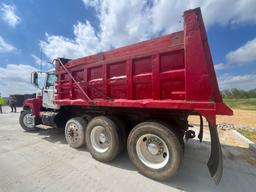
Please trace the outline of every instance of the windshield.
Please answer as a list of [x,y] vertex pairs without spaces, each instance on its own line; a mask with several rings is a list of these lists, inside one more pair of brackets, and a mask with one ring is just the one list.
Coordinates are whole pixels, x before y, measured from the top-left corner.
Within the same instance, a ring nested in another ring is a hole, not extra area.
[[56,75],[54,74],[48,74],[46,83],[46,87],[53,86],[54,86],[54,84],[56,80]]

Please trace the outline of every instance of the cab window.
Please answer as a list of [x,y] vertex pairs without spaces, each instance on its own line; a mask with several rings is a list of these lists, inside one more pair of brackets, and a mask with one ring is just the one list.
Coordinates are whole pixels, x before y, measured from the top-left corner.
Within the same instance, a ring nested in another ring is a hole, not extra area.
[[46,87],[54,86],[54,84],[56,80],[56,75],[54,74],[48,74],[47,76]]

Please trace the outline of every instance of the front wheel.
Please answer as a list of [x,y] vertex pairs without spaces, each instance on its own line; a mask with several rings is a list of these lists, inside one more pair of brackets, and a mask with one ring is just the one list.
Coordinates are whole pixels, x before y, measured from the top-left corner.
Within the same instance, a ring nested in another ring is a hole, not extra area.
[[36,119],[36,118],[33,114],[32,116],[32,112],[28,110],[24,111],[22,111],[20,115],[19,122],[22,128],[26,131],[28,131],[28,132],[37,130],[35,123]]
[[127,149],[130,159],[140,173],[151,178],[162,181],[167,179],[177,174],[182,162],[183,158],[183,150],[178,138],[175,133],[164,124],[156,122],[145,122],[139,124],[133,128],[129,135],[127,145]]

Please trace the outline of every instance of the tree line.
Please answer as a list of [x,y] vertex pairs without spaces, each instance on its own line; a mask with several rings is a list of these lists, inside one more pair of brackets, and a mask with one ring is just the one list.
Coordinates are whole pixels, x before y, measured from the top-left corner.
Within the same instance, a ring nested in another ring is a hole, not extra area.
[[256,88],[251,90],[245,91],[247,90],[240,90],[235,88],[233,89],[225,90],[221,91],[222,96],[223,98],[234,99],[240,99],[245,98],[243,99],[250,98],[256,98]]

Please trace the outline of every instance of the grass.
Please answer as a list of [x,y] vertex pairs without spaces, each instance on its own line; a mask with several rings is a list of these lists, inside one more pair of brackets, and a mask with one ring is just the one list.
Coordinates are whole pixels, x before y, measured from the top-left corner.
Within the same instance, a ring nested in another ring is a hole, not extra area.
[[239,130],[240,133],[255,143],[256,143],[256,131],[241,130]]
[[230,107],[234,109],[252,110],[256,110],[256,98],[253,98],[249,99],[224,99],[224,102]]

